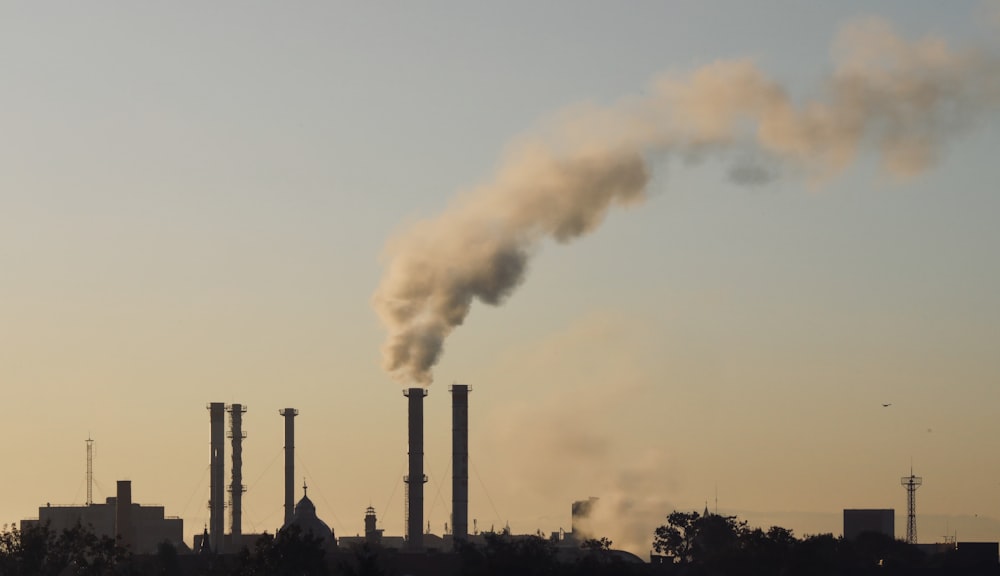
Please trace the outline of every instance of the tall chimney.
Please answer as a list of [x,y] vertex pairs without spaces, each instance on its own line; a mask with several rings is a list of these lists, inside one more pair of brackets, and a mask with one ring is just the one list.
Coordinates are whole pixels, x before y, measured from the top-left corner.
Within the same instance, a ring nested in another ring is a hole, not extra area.
[[285,422],[285,505],[284,525],[287,525],[291,522],[294,511],[294,419],[298,414],[298,410],[293,408],[286,408],[279,411],[280,415],[284,416]]
[[408,398],[409,463],[409,473],[404,479],[408,486],[407,550],[416,552],[423,550],[423,485],[427,480],[423,470],[423,398],[428,394],[425,388],[414,387],[403,391]]
[[452,393],[453,405],[452,415],[453,419],[453,459],[452,516],[453,538],[456,543],[467,539],[468,531],[468,394],[472,389],[467,385],[456,384],[449,387]]
[[224,425],[225,409],[225,403],[214,402],[209,404],[211,427],[211,456],[210,479],[210,538],[215,552],[220,553],[224,551],[223,541],[224,527],[225,488],[224,469],[224,455],[225,433]]
[[246,489],[242,482],[242,441],[247,435],[242,429],[242,416],[246,411],[246,407],[240,404],[233,404],[229,407],[231,426],[230,434],[232,445],[232,465],[231,478],[232,482],[229,487],[231,500],[231,541],[234,549],[239,550],[242,544],[242,495]]
[[131,482],[127,480],[119,480],[117,483],[117,491],[115,505],[115,530],[119,543],[122,547],[129,548],[134,552],[134,531],[132,526],[131,511],[132,506],[131,489]]

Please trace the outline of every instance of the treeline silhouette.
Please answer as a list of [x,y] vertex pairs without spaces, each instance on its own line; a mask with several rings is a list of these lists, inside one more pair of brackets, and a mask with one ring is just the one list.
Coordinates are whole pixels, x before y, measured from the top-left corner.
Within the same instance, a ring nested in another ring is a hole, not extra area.
[[163,542],[155,555],[133,555],[111,538],[97,535],[82,525],[59,533],[42,524],[21,531],[13,527],[0,533],[0,576],[393,576],[405,574],[445,576],[621,576],[642,575],[687,576],[963,576],[1000,575],[997,558],[969,560],[954,550],[938,554],[925,554],[918,548],[881,534],[865,533],[853,541],[827,534],[796,538],[790,530],[776,526],[768,529],[754,528],[734,516],[674,511],[653,533],[653,561],[648,564],[629,563],[626,556],[613,551],[613,542],[606,538],[587,539],[571,550],[539,536],[512,536],[507,533],[484,533],[481,544],[463,543],[452,553],[407,554],[367,544],[332,550],[325,549],[322,541],[293,527],[259,537],[253,546],[229,555],[179,553],[171,543]]
[[664,573],[680,576],[782,576],[786,575],[831,576],[964,576],[1000,574],[996,553],[991,558],[973,557],[962,554],[954,547],[942,553],[926,554],[917,547],[883,534],[872,532],[862,533],[857,539],[846,539],[823,534],[797,539],[790,530],[776,526],[765,530],[750,527],[735,516],[678,512],[668,515],[666,524],[655,529],[653,547],[661,555],[652,559],[669,567]]
[[96,535],[89,529],[79,525],[57,533],[45,525],[35,526],[19,532],[16,527],[0,533],[0,576],[61,576],[65,574],[86,576],[95,575],[117,574],[116,569],[126,563],[129,557],[128,551],[118,545],[111,537]]

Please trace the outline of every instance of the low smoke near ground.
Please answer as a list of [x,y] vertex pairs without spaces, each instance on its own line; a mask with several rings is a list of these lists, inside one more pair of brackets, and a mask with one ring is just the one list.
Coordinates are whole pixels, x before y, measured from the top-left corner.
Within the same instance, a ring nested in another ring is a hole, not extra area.
[[[499,361],[516,367],[505,372],[503,378],[529,386],[538,381],[551,381],[551,385],[526,398],[503,396],[483,409],[486,413],[478,430],[478,467],[497,470],[483,475],[503,477],[502,485],[490,488],[503,526],[507,520],[503,512],[515,499],[521,506],[541,511],[544,517],[511,519],[511,529],[516,533],[571,531],[571,503],[593,497],[599,498],[588,519],[575,527],[583,530],[583,537],[610,538],[616,547],[644,556],[649,552],[654,528],[662,523],[673,508],[671,499],[683,481],[683,472],[656,431],[663,429],[649,413],[656,408],[649,389],[653,378],[647,371],[643,330],[626,318],[597,313],[581,319],[540,341],[524,342],[524,347]],[[608,423],[627,413],[649,430],[649,443],[642,445],[619,442],[615,428]],[[477,401],[484,402],[487,391],[482,389]]]
[[667,495],[670,479],[666,466],[666,458],[659,452],[650,452],[645,459],[611,477],[605,489],[601,490],[587,517],[577,524],[581,538],[610,538],[614,548],[629,551],[643,558],[647,557],[652,547],[653,533],[656,527],[666,523],[666,517],[674,508]]

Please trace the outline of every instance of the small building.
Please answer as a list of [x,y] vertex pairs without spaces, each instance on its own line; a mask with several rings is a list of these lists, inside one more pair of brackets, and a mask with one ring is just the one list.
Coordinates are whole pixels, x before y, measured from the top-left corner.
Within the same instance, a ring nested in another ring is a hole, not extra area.
[[856,540],[861,533],[872,532],[885,535],[891,538],[895,538],[894,520],[895,516],[894,509],[843,509],[843,537],[847,540]]
[[1000,543],[996,542],[958,542],[956,546],[956,559],[959,566],[964,569],[969,570],[981,570],[985,573],[995,573],[998,565],[998,556],[1000,556]]
[[119,481],[117,495],[106,499],[105,503],[97,503],[81,506],[53,506],[49,504],[39,508],[38,518],[21,520],[21,530],[39,525],[45,525],[57,532],[73,528],[78,525],[88,528],[97,535],[115,538],[139,555],[156,553],[158,545],[166,541],[181,549],[186,548],[183,542],[183,519],[175,517],[167,517],[163,506],[145,506],[131,502],[131,481]]

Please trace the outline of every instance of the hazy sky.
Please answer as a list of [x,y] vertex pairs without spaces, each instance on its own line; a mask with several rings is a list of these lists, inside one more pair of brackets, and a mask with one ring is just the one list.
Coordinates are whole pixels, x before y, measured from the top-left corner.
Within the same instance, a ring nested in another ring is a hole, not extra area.
[[[800,102],[821,94],[839,31],[853,22],[881,16],[908,40],[937,36],[954,48],[998,57],[1000,9],[990,3],[918,1],[812,3],[774,0],[765,2],[325,3],[4,3],[0,8],[0,414],[3,427],[0,522],[35,516],[39,505],[85,502],[85,438],[97,440],[95,496],[111,496],[117,479],[132,479],[135,501],[162,504],[194,534],[208,522],[209,401],[246,404],[244,532],[274,530],[282,521],[282,406],[297,407],[297,476],[307,478],[319,513],[341,536],[362,532],[365,506],[374,506],[387,533],[402,534],[407,405],[399,387],[380,367],[385,334],[371,303],[387,261],[385,245],[401,228],[446,210],[455,196],[490,181],[512,143],[570,105],[604,106],[645,94],[662,74],[684,75],[719,60],[747,58]],[[728,177],[741,154],[646,158],[653,168],[644,203],[611,211],[598,230],[573,243],[540,242],[521,286],[499,309],[475,303],[465,323],[449,337],[426,402],[426,518],[439,534],[450,513],[450,384],[470,383],[470,515],[482,530],[508,523],[515,532],[569,530],[570,501],[598,495],[605,504],[598,531],[638,551],[670,510],[717,506],[758,523],[777,523],[802,533],[840,532],[842,508],[906,508],[900,479],[912,467],[925,481],[917,496],[921,542],[957,530],[959,539],[1000,540],[1000,308],[998,116],[995,106],[967,120],[945,140],[933,165],[909,179],[886,174],[866,147],[848,168],[821,181],[780,165],[769,182],[740,187]]]

